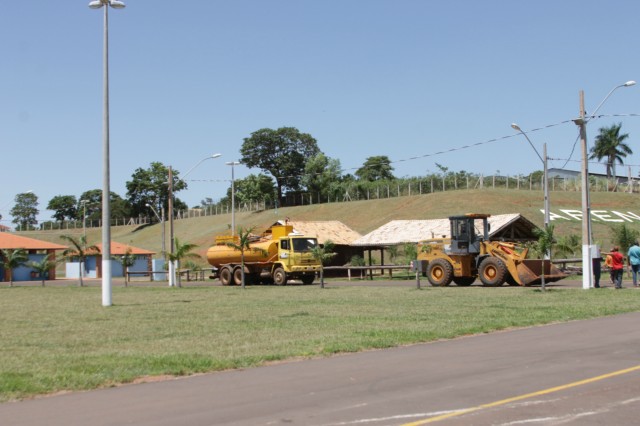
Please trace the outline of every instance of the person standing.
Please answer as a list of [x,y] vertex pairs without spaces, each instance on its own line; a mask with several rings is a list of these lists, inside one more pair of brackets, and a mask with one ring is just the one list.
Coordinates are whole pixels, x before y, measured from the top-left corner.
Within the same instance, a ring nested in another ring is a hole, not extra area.
[[624,267],[624,257],[619,251],[619,246],[614,246],[611,253],[612,261],[612,265],[611,267],[614,280],[615,288],[620,290],[622,287],[622,279]]
[[601,269],[601,265],[602,257],[599,246],[593,246],[592,267],[594,278],[594,288],[600,288]]
[[609,272],[610,282],[613,286],[614,284],[614,272],[612,268],[612,264],[613,260],[612,259],[611,252],[613,252],[612,248],[611,251],[607,253],[604,254],[606,254],[605,261],[605,266],[608,270]]
[[638,287],[638,273],[640,270],[640,246],[638,245],[638,241],[635,241],[629,249],[628,254],[628,264],[631,269],[632,273],[632,278],[634,287]]

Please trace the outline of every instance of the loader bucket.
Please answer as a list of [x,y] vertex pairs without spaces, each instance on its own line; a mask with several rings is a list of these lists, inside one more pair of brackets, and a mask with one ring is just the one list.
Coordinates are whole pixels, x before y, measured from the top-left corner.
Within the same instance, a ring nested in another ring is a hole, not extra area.
[[517,265],[517,269],[519,281],[519,284],[526,286],[537,284],[541,284],[541,277],[543,273],[543,267],[544,270],[545,283],[555,282],[564,278],[567,276],[551,263],[550,260],[537,260],[529,259],[523,261]]

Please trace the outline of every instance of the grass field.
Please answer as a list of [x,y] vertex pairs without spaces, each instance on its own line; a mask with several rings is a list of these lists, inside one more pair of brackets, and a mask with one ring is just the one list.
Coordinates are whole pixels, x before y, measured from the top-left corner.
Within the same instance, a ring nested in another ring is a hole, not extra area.
[[99,287],[24,287],[0,287],[0,340],[3,346],[0,361],[0,402],[65,390],[83,390],[126,383],[149,376],[182,375],[255,366],[272,361],[320,356],[417,343],[525,326],[589,318],[640,310],[640,298],[635,290],[611,291],[583,291],[576,289],[553,289],[544,293],[531,288],[470,288],[340,287],[297,286],[285,287],[256,286],[245,289],[234,287],[118,287],[113,290],[114,307],[104,308],[100,304],[101,292]]

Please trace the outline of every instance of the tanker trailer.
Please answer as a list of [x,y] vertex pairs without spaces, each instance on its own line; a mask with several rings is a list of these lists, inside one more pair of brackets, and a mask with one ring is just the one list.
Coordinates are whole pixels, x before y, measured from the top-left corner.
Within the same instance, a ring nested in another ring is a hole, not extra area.
[[[256,236],[250,243],[250,248],[244,251],[244,263],[245,281],[252,284],[261,283],[274,283],[278,285],[284,285],[290,280],[300,280],[304,284],[312,284],[315,278],[316,272],[320,271],[321,265],[319,261],[313,258],[311,251],[317,244],[317,239],[294,233],[292,225],[274,225],[261,236]],[[207,250],[207,259],[209,264],[218,269],[218,277],[223,285],[240,285],[242,281],[242,253],[234,247],[230,247],[228,243],[239,244],[239,236],[226,236],[215,237],[216,244]]]

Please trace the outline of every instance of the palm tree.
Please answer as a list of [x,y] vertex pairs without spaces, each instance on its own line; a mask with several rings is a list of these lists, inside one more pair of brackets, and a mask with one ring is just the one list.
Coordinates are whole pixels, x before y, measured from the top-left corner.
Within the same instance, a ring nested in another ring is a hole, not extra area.
[[596,136],[594,145],[591,149],[591,154],[588,159],[596,159],[599,161],[605,157],[607,160],[606,167],[607,174],[607,178],[615,177],[615,163],[623,164],[623,158],[633,153],[630,147],[624,141],[629,137],[627,133],[620,135],[621,123],[607,127],[603,127],[599,129],[600,133]]
[[[180,266],[180,261],[185,258],[199,259],[202,257],[196,253],[191,252],[199,246],[194,244],[188,243],[181,244],[178,238],[175,238],[175,248],[174,252],[168,254],[169,260],[170,262],[174,262],[175,265],[174,270],[178,271]],[[180,274],[178,272],[177,277],[178,277],[176,285],[181,288]]]
[[556,256],[564,256],[562,257],[572,256],[576,255],[579,251],[581,247],[581,241],[580,237],[576,234],[570,234],[558,238],[558,240],[555,246],[555,252]]
[[331,240],[327,240],[322,246],[319,244],[314,247],[311,251],[313,258],[321,263],[320,276],[320,287],[324,289],[324,276],[323,271],[324,263],[328,261],[338,253],[333,252],[334,244]]
[[24,264],[28,261],[28,252],[24,249],[2,249],[0,252],[2,259],[2,263],[5,269],[9,271],[10,285],[12,288],[13,284],[13,270],[20,266]]
[[[538,251],[543,258],[545,257],[547,253],[550,254],[554,240],[554,225],[549,224],[542,230],[535,227],[534,232],[537,237],[538,237],[537,246]],[[542,260],[541,281],[541,291],[545,292],[545,265],[546,261],[545,259]],[[550,255],[549,257],[549,262],[551,262]]]
[[41,284],[43,288],[45,285],[45,277],[47,272],[52,268],[56,267],[56,262],[52,260],[47,256],[45,256],[38,262],[33,261],[28,264],[29,268],[30,267],[38,273],[41,280]]
[[254,247],[250,245],[253,240],[252,233],[255,228],[248,228],[238,227],[238,233],[237,231],[238,238],[232,242],[227,242],[226,245],[236,250],[240,251],[241,255],[241,286],[244,290],[245,285],[244,256],[245,252],[249,250],[263,253],[266,253],[266,251],[262,249]]
[[68,235],[61,235],[60,238],[72,244],[73,247],[65,249],[62,253],[62,258],[71,261],[74,259],[78,259],[79,277],[79,281],[81,288],[83,285],[83,271],[87,256],[87,252],[92,252],[99,253],[100,249],[95,245],[87,247],[86,236],[83,235],[76,239],[72,236]]
[[119,258],[115,259],[120,262],[122,266],[124,271],[125,281],[125,287],[127,287],[129,278],[128,268],[134,265],[135,261],[135,255],[132,254],[130,247],[127,247],[126,253]]

